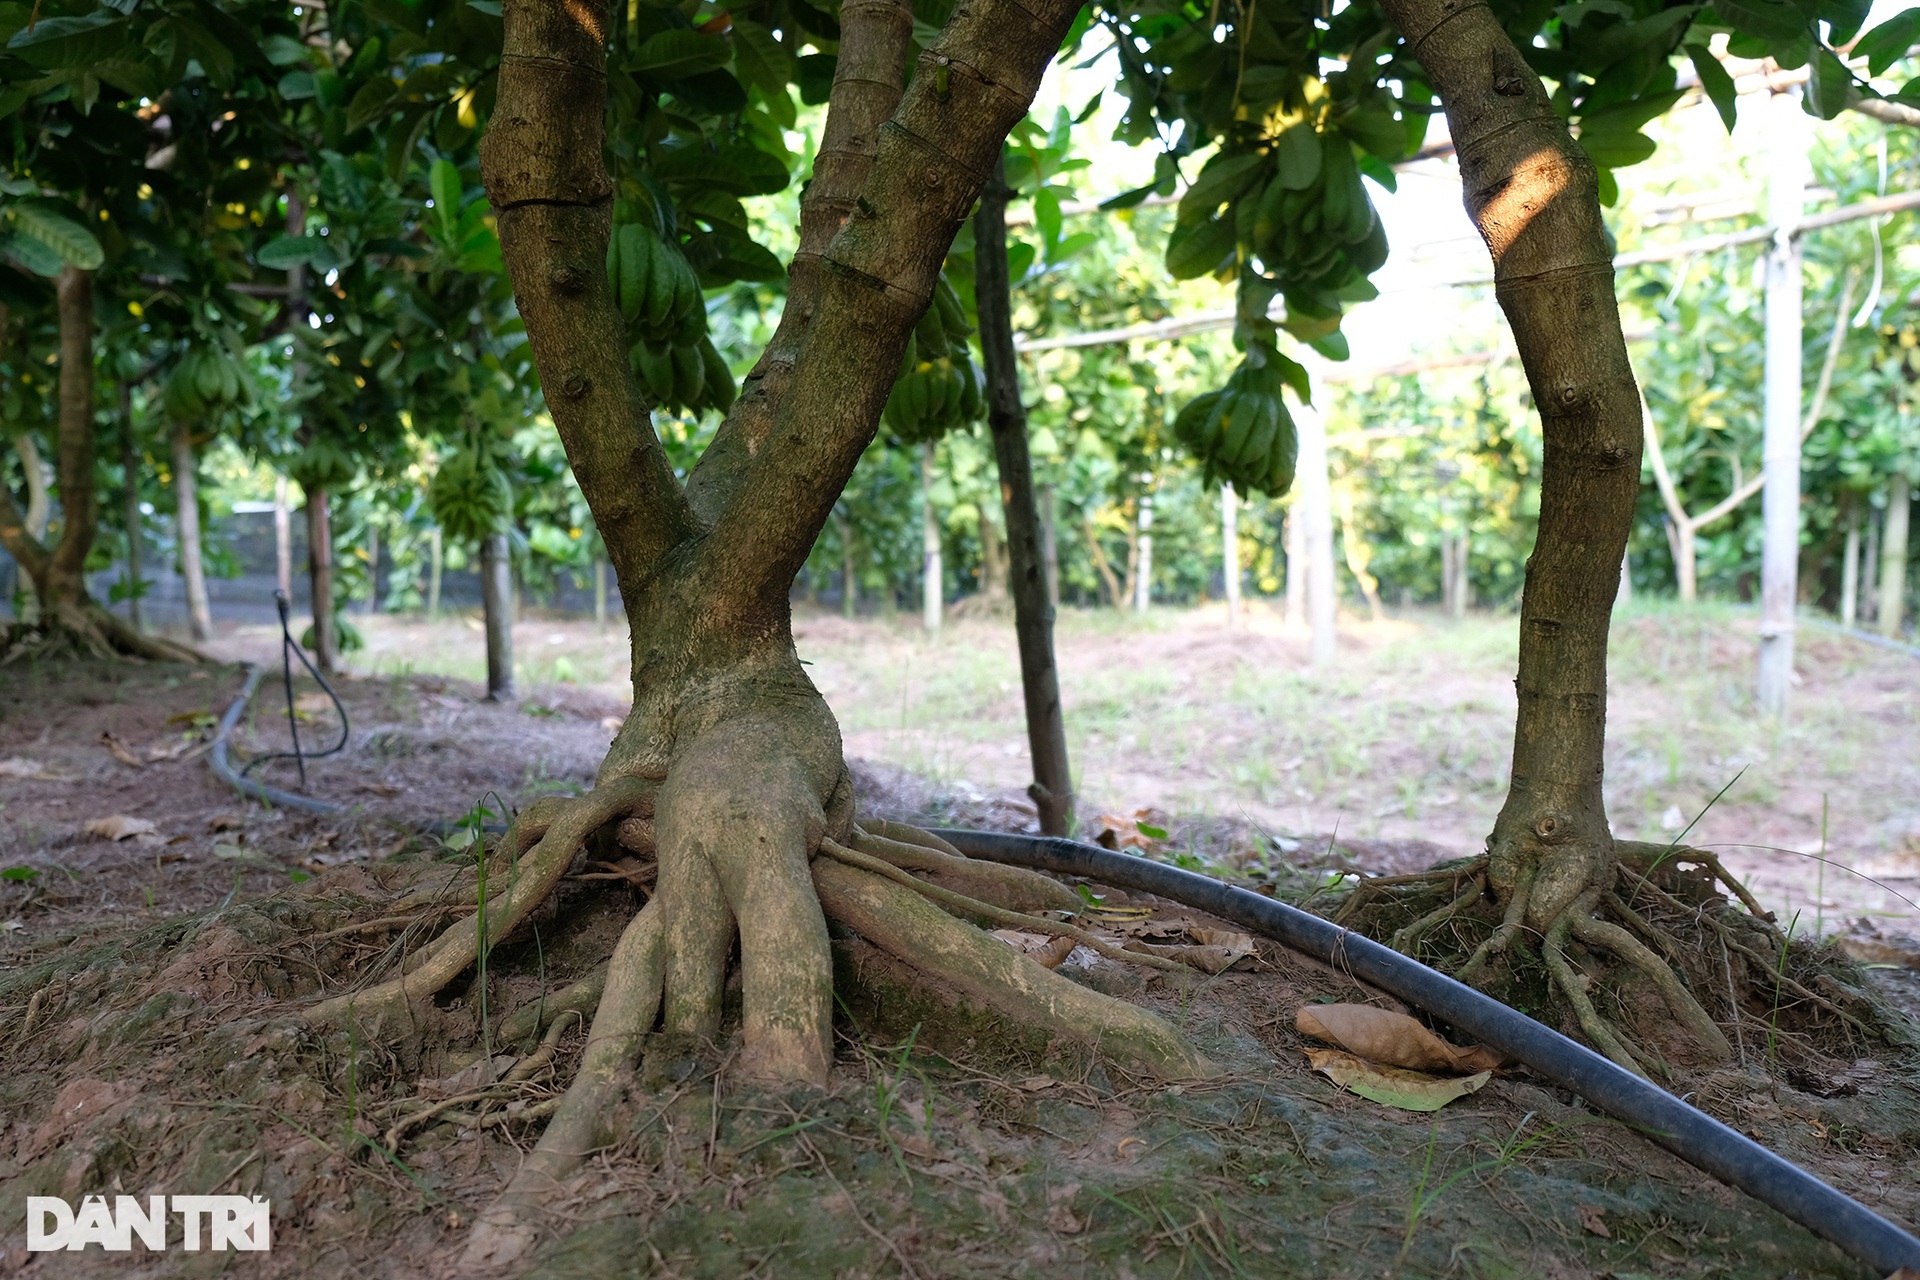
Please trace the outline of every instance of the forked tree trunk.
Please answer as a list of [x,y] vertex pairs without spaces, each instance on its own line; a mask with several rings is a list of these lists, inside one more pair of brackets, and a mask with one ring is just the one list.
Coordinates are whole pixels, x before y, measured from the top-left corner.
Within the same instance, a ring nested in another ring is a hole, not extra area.
[[1518,709],[1509,793],[1489,841],[1489,880],[1504,903],[1522,895],[1527,925],[1543,929],[1588,888],[1610,883],[1615,858],[1602,792],[1608,626],[1638,487],[1642,427],[1638,395],[1619,321],[1609,241],[1602,221],[1594,166],[1570,136],[1535,75],[1487,5],[1446,0],[1385,0],[1385,5],[1443,102],[1459,159],[1467,209],[1492,252],[1498,299],[1510,323],[1543,424],[1544,458],[1539,532],[1524,580],[1519,636]]
[[1860,556],[1860,502],[1858,493],[1849,492],[1845,498],[1846,517],[1839,616],[1841,626],[1846,629],[1854,629],[1858,620],[1858,611]]
[[61,636],[100,658],[122,653],[165,660],[197,660],[199,655],[187,647],[145,636],[88,598],[84,578],[86,561],[97,531],[95,453],[92,274],[68,266],[55,282],[59,331],[59,370],[56,469],[62,505],[61,534],[50,549],[32,535],[10,492],[0,485],[0,541],[33,583],[41,608],[40,631]]
[[211,637],[210,606],[204,570],[197,490],[197,460],[187,424],[176,423],[173,430],[172,454],[176,512],[177,549],[184,586],[191,634],[194,640],[203,642]]
[[1073,796],[1053,639],[1054,607],[1047,578],[1044,528],[1034,489],[1026,419],[1013,340],[1009,268],[1006,255],[1005,211],[1010,192],[1004,182],[1004,156],[984,189],[974,221],[977,307],[987,389],[988,421],[993,439],[1007,529],[1016,632],[1034,782],[1029,786],[1042,834],[1066,836],[1072,820]]
[[306,512],[309,549],[310,593],[316,667],[329,674],[338,669],[339,656],[338,637],[334,604],[334,561],[329,492],[321,486],[307,486],[306,491]]

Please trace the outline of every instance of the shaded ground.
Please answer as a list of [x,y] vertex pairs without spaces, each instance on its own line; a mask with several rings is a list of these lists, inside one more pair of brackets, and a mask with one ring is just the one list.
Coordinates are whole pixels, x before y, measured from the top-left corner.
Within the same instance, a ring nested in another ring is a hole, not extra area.
[[[452,1244],[516,1166],[522,1128],[442,1126],[403,1138],[392,1161],[373,1151],[393,1102],[455,1093],[484,1052],[475,1015],[482,984],[464,978],[447,993],[442,1030],[414,1055],[308,1033],[289,1013],[333,975],[363,972],[405,936],[343,932],[404,889],[445,876],[447,851],[407,824],[456,814],[492,789],[514,802],[588,780],[618,704],[590,685],[537,689],[523,707],[492,707],[460,681],[418,676],[343,682],[354,730],[347,752],[313,767],[313,790],[361,807],[350,821],[263,812],[214,784],[192,741],[239,685],[237,672],[64,666],[0,670],[0,760],[29,760],[44,777],[0,777],[0,865],[37,873],[0,882],[0,1275],[216,1275],[446,1275]],[[1865,1275],[1829,1247],[1552,1089],[1512,1073],[1431,1118],[1375,1107],[1306,1070],[1292,1013],[1309,999],[1386,1000],[1321,967],[1269,948],[1256,965],[1180,990],[1079,953],[1068,965],[1081,981],[1141,999],[1182,1023],[1231,1074],[1219,1081],[1160,1088],[1114,1077],[1065,1046],[1035,1046],[989,1027],[971,1044],[930,1043],[914,1031],[921,1011],[885,995],[854,1003],[832,1094],[743,1092],[723,1072],[727,1046],[663,1073],[627,1107],[628,1135],[570,1186],[567,1236],[539,1265],[544,1276],[1827,1276]],[[1920,1071],[1886,1048],[1848,1053],[1783,1034],[1737,1068],[1686,1079],[1700,1105],[1910,1226],[1920,1219]],[[25,1256],[23,1196],[119,1189],[261,1192],[276,1200],[276,1250],[266,1258]],[[533,937],[497,949],[486,990],[495,1021],[587,969],[638,900],[625,884],[578,880]],[[1017,792],[880,766],[860,769],[863,811],[1018,826]],[[1241,710],[1217,697],[1187,703],[1194,753],[1165,776],[1205,776],[1198,746],[1209,716],[1239,733],[1306,734],[1259,699],[1303,680],[1242,638]],[[837,621],[801,641],[860,744],[881,713],[834,682],[879,669],[910,634],[834,636]],[[1242,818],[1176,818],[1161,855],[1233,850],[1252,837]],[[1154,678],[1152,655],[1118,659],[1140,636],[1091,628],[1067,651],[1128,681]],[[1412,857],[1420,850],[1383,821],[1344,846],[1370,861]],[[1144,696],[1129,702],[1155,750],[1172,749],[1174,708]],[[155,831],[117,842],[84,834],[83,822],[116,813],[155,822]],[[1854,767],[1881,782],[1914,762],[1861,751]],[[271,750],[285,732],[264,700],[248,744]],[[559,1077],[535,1080],[524,1102],[562,1083],[583,1038],[562,1039]],[[181,757],[131,767],[99,743],[107,731],[135,758],[182,747]],[[1434,695],[1405,647],[1394,660],[1415,665],[1401,709]],[[950,641],[965,660],[988,663],[987,632]],[[1895,998],[1920,1003],[1913,975],[1878,971]],[[958,676],[934,672],[911,686],[930,702]],[[1108,730],[1083,706],[1089,759]],[[1280,848],[1267,844],[1249,871],[1279,873]],[[980,711],[957,699],[936,728]],[[1363,687],[1347,725],[1371,716]],[[1192,814],[1171,789],[1155,805]]]

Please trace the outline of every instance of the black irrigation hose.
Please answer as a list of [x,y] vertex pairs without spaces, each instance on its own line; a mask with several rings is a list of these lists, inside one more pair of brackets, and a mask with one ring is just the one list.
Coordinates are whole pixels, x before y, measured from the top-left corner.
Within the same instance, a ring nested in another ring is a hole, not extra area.
[[[1884,1274],[1920,1266],[1920,1239],[1762,1146],[1562,1034],[1406,956],[1300,909],[1195,873],[1068,839],[938,829],[934,832],[971,857],[1089,879],[1173,900],[1257,931],[1304,955],[1319,959],[1443,1020],[1583,1098],[1719,1180],[1744,1191]],[[239,791],[263,802],[333,816],[346,811],[339,805],[266,786],[236,773],[227,759],[227,740],[265,675],[256,665],[218,727],[209,756],[214,773]]]
[[[290,603],[285,591],[275,590],[274,595],[283,635],[282,662],[288,721],[293,748],[292,752],[275,752],[262,754],[251,759],[240,772],[243,778],[260,765],[278,759],[293,759],[297,762],[302,789],[307,785],[306,761],[334,755],[344,749],[350,737],[348,716],[341,698],[290,635]],[[297,656],[303,666],[330,698],[341,721],[341,736],[333,746],[318,752],[303,752],[300,746],[291,672],[291,656]]]
[[1516,1060],[1641,1132],[1696,1167],[1766,1203],[1884,1275],[1920,1265],[1920,1240],[1802,1169],[1600,1055],[1519,1012],[1404,955],[1307,912],[1201,875],[1068,839],[936,829],[935,833],[971,857],[1088,879],[1177,901],[1269,936],[1296,951],[1325,962],[1426,1011]]

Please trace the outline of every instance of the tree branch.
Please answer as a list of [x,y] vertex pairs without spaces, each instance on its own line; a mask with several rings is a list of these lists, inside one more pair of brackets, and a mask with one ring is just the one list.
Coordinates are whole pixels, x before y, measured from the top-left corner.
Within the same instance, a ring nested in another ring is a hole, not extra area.
[[956,7],[947,27],[925,54],[900,107],[882,129],[878,149],[852,215],[834,237],[823,261],[823,288],[772,429],[715,526],[703,554],[719,622],[770,618],[783,609],[790,585],[876,428],[911,327],[924,314],[950,243],[991,171],[1006,135],[1029,109],[1043,74],[1078,8],[1074,0],[976,0]]
[[747,378],[738,400],[689,477],[686,494],[701,519],[715,520],[770,431],[824,283],[826,250],[852,211],[877,149],[880,129],[900,103],[912,30],[911,5],[904,0],[849,0],[840,11],[841,37],[822,138],[800,206],[799,244],[790,268],[788,292],[778,329]]
[[487,193],[497,216],[502,249],[551,414],[627,601],[639,599],[647,578],[668,552],[700,529],[651,423],[649,406],[629,368],[625,332],[605,271],[613,187],[602,160],[607,22],[603,0],[506,0],[497,105],[481,147]]

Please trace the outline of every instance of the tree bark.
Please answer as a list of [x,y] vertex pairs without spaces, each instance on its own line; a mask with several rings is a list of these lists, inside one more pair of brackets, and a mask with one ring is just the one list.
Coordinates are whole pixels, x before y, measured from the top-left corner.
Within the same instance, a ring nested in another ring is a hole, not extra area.
[[[51,516],[51,505],[46,467],[33,436],[24,431],[15,441],[15,452],[21,464],[28,497],[25,522],[27,536],[43,544]],[[20,590],[22,599],[21,620],[29,625],[37,624],[40,616],[39,600],[30,576],[20,580]]]
[[1492,252],[1498,299],[1510,323],[1543,424],[1544,458],[1539,533],[1525,576],[1519,636],[1518,707],[1510,790],[1489,842],[1491,884],[1503,903],[1523,894],[1525,923],[1543,931],[1591,886],[1608,884],[1615,858],[1602,795],[1608,625],[1638,487],[1642,421],[1614,293],[1612,253],[1601,215],[1595,169],[1552,107],[1539,81],[1486,4],[1447,0],[1387,0],[1385,5],[1443,101],[1462,172],[1466,207]]
[[212,637],[210,607],[204,571],[197,491],[197,459],[192,445],[189,427],[183,423],[174,423],[172,443],[173,478],[176,501],[177,548],[185,591],[191,635],[195,641],[203,642]]
[[1769,218],[1779,229],[1766,259],[1765,380],[1762,600],[1756,699],[1762,711],[1776,718],[1786,717],[1794,662],[1801,491],[1802,304],[1803,284],[1800,246],[1793,233],[1802,214],[1808,175],[1807,151],[1810,134],[1797,94],[1778,94],[1771,104]]
[[487,699],[496,702],[512,701],[515,696],[512,632],[513,614],[511,554],[506,533],[494,533],[485,538],[480,545],[480,565],[487,672]]
[[1911,490],[1908,478],[1903,474],[1896,474],[1891,481],[1880,549],[1880,584],[1877,603],[1877,629],[1880,635],[1891,638],[1900,635],[1904,615],[1910,520]]
[[985,187],[974,219],[976,294],[988,407],[988,423],[993,439],[1007,530],[1016,631],[1034,781],[1027,790],[1035,803],[1042,834],[1064,836],[1071,830],[1073,794],[1053,637],[1054,611],[1046,569],[1045,531],[1035,491],[1017,356],[1014,349],[1005,214],[1010,191],[1004,182],[1004,155]]
[[429,532],[429,573],[427,607],[429,620],[437,620],[440,612],[442,577],[444,565],[444,543],[442,531],[436,527]]
[[1860,502],[1858,494],[1849,492],[1845,498],[1846,518],[1839,616],[1841,627],[1852,630],[1858,622],[1858,597],[1860,561]]
[[135,439],[132,406],[132,384],[123,381],[120,386],[121,456],[123,475],[123,520],[127,542],[126,573],[127,599],[130,625],[137,632],[143,628],[142,576],[143,542],[143,515],[139,495],[139,453]]
[[330,495],[324,487],[313,486],[306,489],[306,512],[309,549],[310,590],[316,666],[323,672],[332,673],[338,669],[339,659],[338,637],[334,603],[334,563],[330,511]]
[[1083,530],[1090,557],[1101,579],[1109,605],[1117,609],[1123,608],[1125,598],[1121,582],[1114,572],[1101,544],[1093,517],[1089,514],[1083,521]]
[[922,517],[923,563],[922,592],[923,626],[930,635],[937,636],[942,626],[944,571],[939,523],[932,498],[935,468],[935,446],[931,441],[920,444],[919,457],[922,486]]
[[1237,495],[1231,483],[1224,483],[1221,488],[1223,575],[1229,629],[1238,628],[1241,603],[1241,591],[1237,520]]

